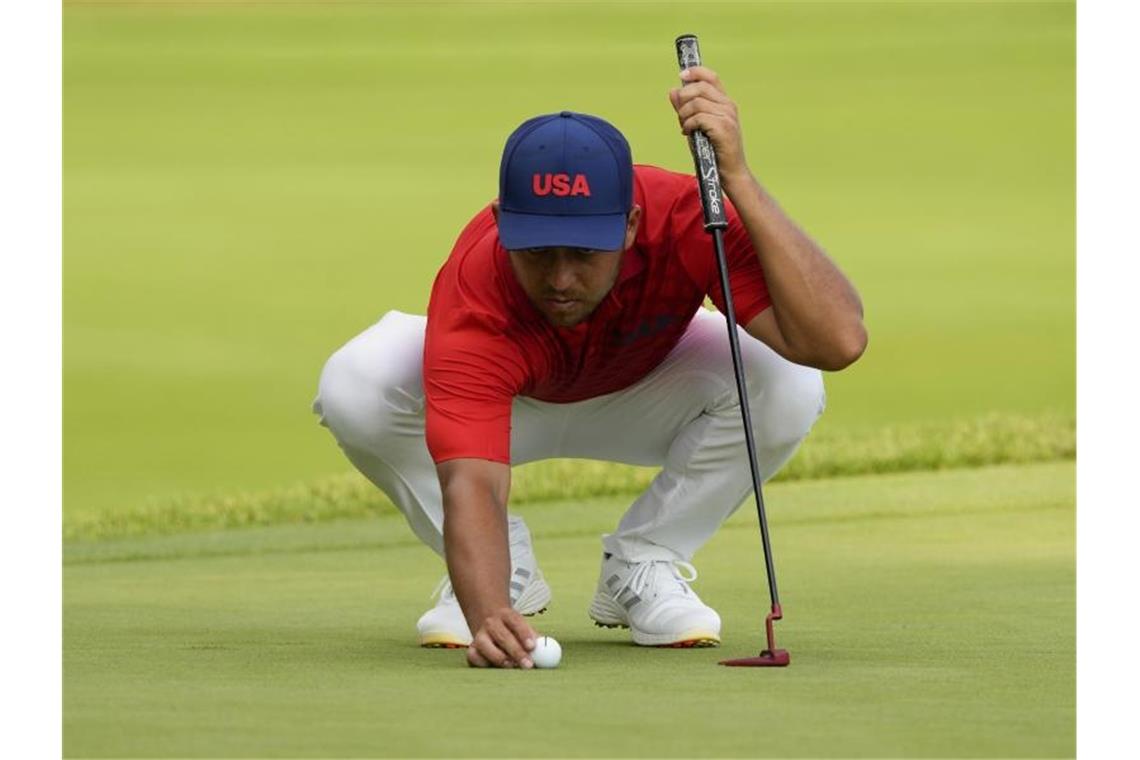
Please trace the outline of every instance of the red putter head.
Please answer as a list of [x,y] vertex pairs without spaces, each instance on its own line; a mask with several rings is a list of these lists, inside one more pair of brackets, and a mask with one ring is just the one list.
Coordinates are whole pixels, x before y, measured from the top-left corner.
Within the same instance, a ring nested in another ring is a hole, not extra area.
[[790,656],[787,650],[779,649],[775,650],[764,650],[756,657],[733,659],[720,661],[721,665],[733,667],[781,667],[789,665],[790,661]]
[[787,650],[775,648],[773,621],[782,619],[782,611],[779,604],[774,604],[766,619],[766,629],[768,648],[762,651],[758,656],[746,658],[733,659],[720,661],[722,665],[733,667],[782,667],[790,664],[790,656]]

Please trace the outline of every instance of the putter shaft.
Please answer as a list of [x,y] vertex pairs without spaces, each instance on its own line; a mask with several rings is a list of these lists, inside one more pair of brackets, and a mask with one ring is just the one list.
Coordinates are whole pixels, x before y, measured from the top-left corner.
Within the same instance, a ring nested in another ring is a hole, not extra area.
[[[734,315],[734,309],[728,275],[728,270],[721,229],[713,229],[712,232],[722,291],[726,308],[726,320],[743,420],[747,451],[760,526],[769,592],[774,612],[779,608],[779,600],[765,509],[755,447],[747,390]],[[767,631],[772,638],[770,624]]]

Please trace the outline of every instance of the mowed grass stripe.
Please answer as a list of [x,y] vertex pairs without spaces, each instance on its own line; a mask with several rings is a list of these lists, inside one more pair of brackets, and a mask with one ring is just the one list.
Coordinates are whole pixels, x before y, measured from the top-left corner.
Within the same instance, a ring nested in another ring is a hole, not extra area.
[[[1061,415],[1030,416],[994,414],[953,423],[894,425],[852,432],[823,430],[809,437],[796,457],[777,475],[777,481],[793,481],[867,474],[921,471],[1072,459],[1075,455],[1075,420]],[[218,530],[241,527],[324,522],[391,514],[395,507],[372,484],[354,472],[262,492],[182,496],[123,506],[118,510],[76,514],[65,521],[65,540],[85,541]],[[649,484],[657,469],[583,460],[551,460],[517,467],[514,472],[511,497],[513,505],[568,499],[586,499],[639,493]]]
[[[769,524],[777,531],[806,527],[847,524],[869,530],[879,530],[872,524],[1006,514],[1015,516],[1067,508],[1075,485],[1061,476],[1071,470],[1072,462],[1053,462],[1028,465],[1008,465],[944,472],[938,476],[947,487],[943,492],[929,493],[930,473],[914,472],[777,483],[765,489]],[[66,565],[197,559],[204,557],[397,550],[421,545],[394,509],[370,517],[313,524],[289,524],[246,529],[130,537],[90,542],[71,542],[65,546],[64,559]],[[607,496],[512,505],[512,511],[527,518],[536,542],[597,536],[612,530],[632,497]],[[990,480],[1013,471],[1054,484],[1056,500],[1042,501],[1036,488],[1010,494],[1000,501],[985,498]],[[754,505],[750,497],[721,530],[757,530]]]
[[[424,546],[362,546],[356,551],[316,551],[69,566],[64,569],[64,740],[66,756],[135,757],[1066,757],[1075,752],[1075,662],[1074,463],[1052,463],[785,483],[772,487],[773,539],[785,618],[777,627],[779,643],[792,653],[792,667],[774,671],[728,670],[714,665],[721,657],[753,654],[761,647],[766,598],[755,516],[743,508],[694,559],[701,575],[693,587],[723,615],[724,644],[719,650],[665,651],[632,647],[625,632],[594,629],[585,613],[597,579],[600,542],[595,530],[609,529],[628,503],[624,498],[524,505],[538,557],[555,595],[550,610],[534,622],[564,645],[563,667],[553,672],[479,672],[464,668],[462,652],[420,650],[413,628],[444,565]],[[373,540],[408,536],[398,519],[222,532],[224,538],[306,531],[349,543],[359,530]],[[155,546],[172,538],[211,547],[214,535],[138,538],[135,544]]]

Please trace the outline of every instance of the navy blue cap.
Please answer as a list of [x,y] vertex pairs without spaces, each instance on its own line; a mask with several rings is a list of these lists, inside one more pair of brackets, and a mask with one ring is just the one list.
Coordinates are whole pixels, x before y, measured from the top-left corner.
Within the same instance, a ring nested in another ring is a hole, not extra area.
[[608,122],[591,115],[564,111],[528,119],[511,134],[504,148],[500,170],[500,213],[498,223],[500,242],[509,250],[563,246],[613,251],[623,249],[627,216],[633,204],[633,175],[630,148],[623,135]]

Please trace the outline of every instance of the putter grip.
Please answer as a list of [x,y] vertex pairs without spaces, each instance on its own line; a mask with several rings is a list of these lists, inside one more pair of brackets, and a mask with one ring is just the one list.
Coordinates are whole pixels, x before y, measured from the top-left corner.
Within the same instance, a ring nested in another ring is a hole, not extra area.
[[[705,230],[722,229],[727,228],[725,210],[714,148],[705,134],[699,130],[695,130],[689,137],[689,145],[693,156],[704,217]],[[675,42],[678,61],[681,70],[702,65],[697,37],[691,34],[678,36]]]

